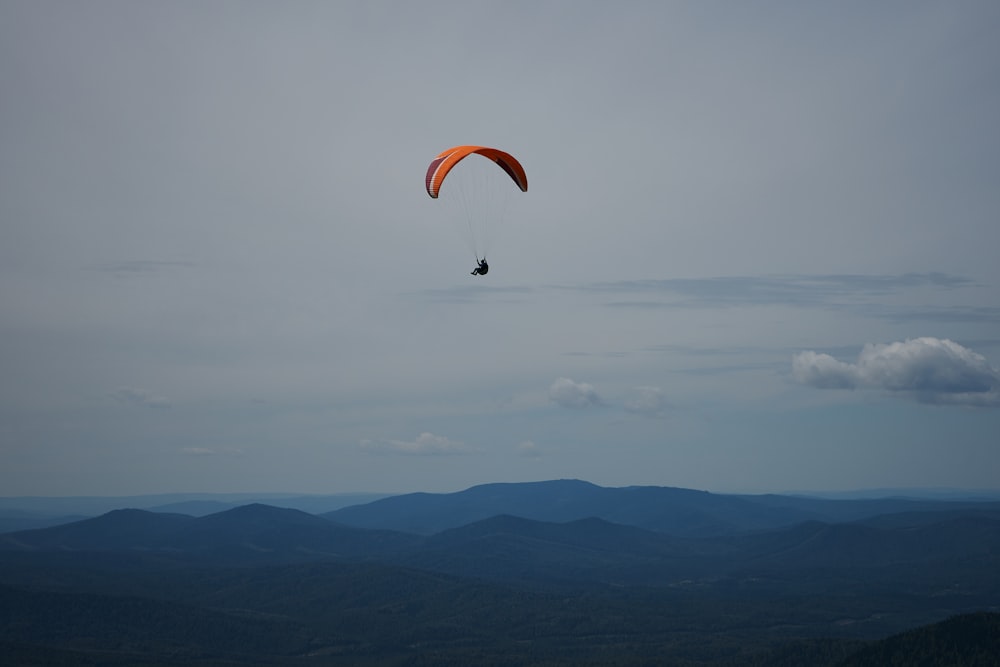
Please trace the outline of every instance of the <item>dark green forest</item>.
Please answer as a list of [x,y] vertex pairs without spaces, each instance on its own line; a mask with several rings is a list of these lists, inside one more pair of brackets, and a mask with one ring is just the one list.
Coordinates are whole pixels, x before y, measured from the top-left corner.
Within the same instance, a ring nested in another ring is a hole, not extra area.
[[[152,665],[185,664],[300,665],[637,665],[660,664],[709,667],[819,665],[847,667],[874,665],[995,665],[1000,633],[1000,613],[979,613],[956,617],[924,629],[878,640],[886,625],[838,618],[837,607],[849,606],[846,600],[777,599],[761,601],[723,595],[677,595],[656,591],[539,592],[467,582],[448,577],[370,567],[317,565],[225,571],[173,571],[128,584],[134,594],[53,593],[7,586],[0,589],[0,643],[7,665],[109,664]],[[134,596],[140,587],[148,597]]]

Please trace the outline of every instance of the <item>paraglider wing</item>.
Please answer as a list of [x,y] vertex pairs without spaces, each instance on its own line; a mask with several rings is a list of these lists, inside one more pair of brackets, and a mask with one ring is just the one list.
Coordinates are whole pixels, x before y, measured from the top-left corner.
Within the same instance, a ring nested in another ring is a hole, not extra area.
[[466,157],[473,154],[479,154],[493,161],[506,172],[522,192],[527,192],[527,180],[525,172],[520,163],[510,154],[493,148],[463,145],[450,148],[440,153],[431,163],[428,168],[425,181],[426,189],[430,197],[437,198],[446,176],[456,164]]

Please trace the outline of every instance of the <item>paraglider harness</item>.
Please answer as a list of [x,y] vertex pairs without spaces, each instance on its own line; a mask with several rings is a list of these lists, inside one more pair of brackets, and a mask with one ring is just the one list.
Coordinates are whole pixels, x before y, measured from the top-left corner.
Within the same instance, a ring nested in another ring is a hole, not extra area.
[[489,272],[489,267],[485,256],[480,260],[477,255],[478,266],[471,273],[471,275],[485,275]]

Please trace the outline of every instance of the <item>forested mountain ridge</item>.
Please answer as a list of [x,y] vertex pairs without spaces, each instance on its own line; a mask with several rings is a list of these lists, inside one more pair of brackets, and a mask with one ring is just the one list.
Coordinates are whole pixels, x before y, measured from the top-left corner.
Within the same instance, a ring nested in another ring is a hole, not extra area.
[[1000,663],[1000,613],[988,613],[983,612],[955,616],[939,623],[921,627],[882,640],[860,649],[843,661],[836,667],[886,667],[919,665],[923,667],[994,667]]

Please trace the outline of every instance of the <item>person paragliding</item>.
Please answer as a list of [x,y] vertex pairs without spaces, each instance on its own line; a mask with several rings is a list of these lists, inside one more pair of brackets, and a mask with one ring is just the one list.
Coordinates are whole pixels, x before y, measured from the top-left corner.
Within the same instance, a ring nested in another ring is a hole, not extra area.
[[[497,222],[502,215],[504,198],[512,191],[527,192],[528,184],[524,168],[513,155],[495,148],[471,145],[460,145],[448,149],[438,154],[428,167],[425,176],[426,193],[433,199],[438,199],[447,177],[453,174],[448,181],[448,195],[443,198],[460,214],[460,225],[468,229],[470,250],[474,251],[478,266],[471,271],[471,275],[484,276],[490,269],[486,259],[490,225]],[[482,158],[493,164],[483,172],[476,166]],[[469,157],[474,164],[464,162]]]

